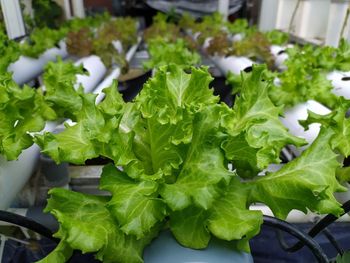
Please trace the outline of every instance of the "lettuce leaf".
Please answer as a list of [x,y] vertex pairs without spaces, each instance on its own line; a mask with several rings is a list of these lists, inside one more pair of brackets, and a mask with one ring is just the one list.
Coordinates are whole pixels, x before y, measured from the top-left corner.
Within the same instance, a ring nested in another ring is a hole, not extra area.
[[348,110],[350,106],[350,101],[346,100],[342,97],[340,97],[338,102],[338,106],[330,113],[326,115],[319,115],[310,111],[308,112],[308,116],[307,120],[300,121],[301,125],[307,130],[309,125],[313,123],[320,123],[324,127],[330,128],[334,133],[331,139],[331,145],[333,149],[339,151],[344,157],[348,157],[350,154],[350,119],[346,116]]
[[249,183],[254,187],[251,192],[253,201],[264,203],[270,207],[275,216],[284,219],[292,209],[297,209],[306,213],[308,208],[312,211],[324,214],[331,213],[339,217],[343,210],[340,205],[333,195],[334,192],[346,191],[346,188],[340,185],[335,176],[337,168],[341,166],[337,159],[337,155],[333,152],[330,144],[330,140],[334,134],[333,130],[324,128],[312,145],[297,158],[285,165],[278,171],[259,178],[254,181]]
[[269,97],[268,93],[271,83],[266,77],[266,67],[254,65],[251,73],[242,75],[242,84],[239,90],[239,95],[236,99],[234,104],[233,111],[228,113],[223,119],[223,126],[227,129],[227,133],[230,135],[225,141],[222,146],[225,151],[227,158],[233,162],[241,176],[251,176],[255,175],[270,164],[280,162],[279,157],[282,148],[289,144],[299,146],[303,145],[305,141],[289,134],[287,129],[284,127],[279,118],[283,111],[281,107],[276,107]]
[[96,252],[96,258],[104,262],[126,262],[135,263],[142,262],[142,253],[143,249],[153,238],[158,231],[159,227],[153,228],[143,239],[137,239],[133,236],[123,234],[106,205],[109,199],[108,197],[94,196],[57,188],[49,191],[51,196],[45,211],[49,211],[56,217],[60,224],[60,230],[54,235],[62,240],[60,244],[44,262],[51,259],[60,260],[54,262],[65,262],[69,256],[72,249],[80,249],[83,253]]

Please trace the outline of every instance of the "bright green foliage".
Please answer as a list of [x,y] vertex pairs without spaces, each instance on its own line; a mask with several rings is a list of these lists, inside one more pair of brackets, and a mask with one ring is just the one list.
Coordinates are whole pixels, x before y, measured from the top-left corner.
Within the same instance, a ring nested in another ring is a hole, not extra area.
[[27,132],[36,132],[42,130],[45,124],[45,119],[41,112],[45,110],[46,117],[54,117],[55,113],[50,108],[43,100],[42,94],[27,86],[20,88],[12,79],[12,75],[9,73],[4,73],[0,75],[0,109],[0,152],[9,160],[15,160],[24,148],[25,149],[32,145],[32,138]]
[[287,70],[277,75],[280,80],[281,84],[273,87],[270,92],[270,95],[273,101],[278,105],[292,106],[310,99],[313,99],[333,109],[337,104],[338,97],[331,92],[333,88],[331,82],[327,79],[326,74],[333,70],[350,70],[348,63],[350,54],[349,44],[343,40],[338,49],[328,46],[315,48],[311,45],[307,45],[301,48],[296,46],[297,47],[286,49],[289,57],[285,63]]
[[211,210],[210,216],[208,218],[208,229],[217,237],[224,240],[238,240],[237,247],[245,251],[249,251],[249,246],[248,241],[253,237],[259,233],[262,222],[262,213],[259,211],[252,211],[248,209],[251,202],[249,199],[251,188],[245,184],[242,184],[238,178],[233,178],[228,186],[224,195],[215,202]]
[[158,13],[153,19],[153,24],[144,31],[144,35],[143,35],[146,42],[147,42],[152,39],[161,37],[164,41],[171,42],[175,42],[180,36],[180,28],[176,25],[173,23],[167,22],[167,16],[161,13]]
[[292,136],[282,124],[279,118],[283,111],[281,107],[276,107],[268,96],[268,91],[272,83],[265,78],[266,68],[263,66],[254,66],[251,74],[242,75],[242,84],[239,92],[239,96],[235,101],[234,107],[232,113],[224,117],[223,121],[229,135],[231,136],[222,144],[226,152],[226,156],[236,165],[238,170],[244,172],[246,176],[251,176],[265,168],[271,163],[278,163],[280,151],[285,145],[292,144],[300,146],[305,142],[302,139]]
[[[106,190],[112,193],[113,197],[107,204],[108,208],[113,216],[115,216],[118,221],[123,232],[129,235],[131,234],[136,236],[137,238],[141,238],[150,231],[153,226],[159,221],[164,219],[166,212],[166,207],[163,201],[157,198],[159,186],[157,182],[150,180],[137,181],[132,179],[112,165],[105,166],[101,178],[100,185],[101,189]],[[124,201],[128,199],[128,203]]]
[[148,42],[148,50],[151,57],[150,60],[146,61],[143,65],[146,69],[152,69],[161,66],[169,64],[174,64],[185,67],[189,67],[194,65],[198,65],[200,62],[200,57],[198,53],[190,51],[187,47],[185,41],[181,39],[177,39],[175,43],[166,43],[163,39],[159,38],[157,39],[153,39]]
[[249,24],[247,20],[245,19],[237,19],[232,23],[229,22],[225,24],[228,30],[231,34],[241,34],[244,36],[248,36],[256,32],[257,32],[257,28],[254,26],[249,26]]
[[289,36],[288,33],[283,32],[279,30],[272,30],[264,33],[265,36],[271,44],[276,45],[283,45],[287,44],[289,40]]
[[77,67],[71,62],[64,62],[60,59],[56,62],[49,62],[45,68],[45,72],[43,76],[46,92],[45,96],[45,100],[52,104],[59,117],[72,117],[75,113],[80,111],[82,107],[82,100],[79,95],[75,90],[74,85],[76,81],[76,74],[88,74],[83,71],[83,66]]
[[60,61],[59,59],[57,63],[51,62],[47,65],[44,75],[44,83],[46,91],[45,93],[40,89],[33,89],[25,85],[22,89],[13,81],[10,73],[3,73],[0,77],[0,105],[1,109],[0,116],[1,121],[0,128],[0,152],[9,160],[16,159],[22,151],[33,144],[33,137],[30,133],[40,132],[44,127],[46,121],[50,120],[52,121],[61,118],[70,118],[75,119],[80,116],[71,112],[82,114],[83,101],[81,97],[82,91],[77,92],[74,88],[76,80],[76,74],[84,74],[82,67],[75,67],[73,63]]
[[0,54],[1,58],[0,63],[0,74],[2,74],[7,71],[8,66],[13,62],[14,62],[19,58],[20,54],[19,46],[18,43],[12,40],[8,39],[7,35],[2,31],[0,31]]
[[45,28],[40,28],[34,29],[29,38],[29,40],[20,45],[21,53],[22,54],[26,56],[31,57],[37,58],[38,57],[44,52],[48,49],[56,46],[59,42],[65,35],[66,32],[63,30],[57,30],[44,27]]
[[[249,252],[248,240],[259,232],[262,221],[262,212],[249,210],[249,206],[256,201],[267,204],[278,217],[285,218],[291,209],[310,210],[320,213],[332,213],[338,216],[343,210],[333,196],[333,192],[344,190],[336,180],[336,171],[341,166],[331,145],[335,132],[329,127],[324,127],[317,140],[299,157],[276,172],[260,176],[254,176],[271,163],[277,162],[282,147],[288,144],[301,145],[304,141],[288,134],[278,119],[281,109],[272,103],[267,93],[270,82],[265,78],[266,72],[263,66],[255,67],[250,75],[244,76],[240,95],[233,110],[220,103],[208,87],[211,77],[205,68],[191,68],[184,71],[181,67],[170,65],[159,69],[153,78],[148,81],[136,99],[130,103],[123,103],[114,86],[107,88],[105,100],[99,105],[94,104],[94,95],[80,95],[83,103],[82,110],[76,116],[77,123],[58,134],[47,133],[36,138],[44,152],[56,160],[83,163],[92,157],[103,156],[115,162],[104,167],[99,187],[111,193],[110,197],[92,196],[60,189],[52,190],[47,209],[60,221],[60,230],[55,235],[61,239],[61,245],[47,257],[63,263],[74,249],[97,253],[95,257],[104,262],[142,262],[142,249],[156,235],[160,225],[168,225],[177,241],[184,246],[198,249],[206,247],[212,235],[224,240],[235,240],[238,248]],[[244,181],[245,171],[249,171],[250,180]],[[227,168],[231,160],[236,171]]]
[[252,192],[252,199],[257,202],[261,202],[267,204],[271,209],[275,216],[285,219],[292,209],[297,209],[306,213],[307,209],[325,214],[330,213],[339,216],[343,211],[339,204],[333,196],[333,192],[346,191],[346,188],[340,185],[336,179],[335,172],[340,165],[337,160],[337,156],[333,151],[330,144],[330,140],[334,133],[329,129],[322,129],[314,143],[297,158],[282,167],[279,171],[272,173],[248,183],[253,187]]
[[[32,31],[28,39],[24,43],[20,45],[20,53],[25,56],[37,58],[44,52],[48,49],[53,48],[58,45],[61,40],[68,34],[66,33],[73,31],[73,32],[78,31],[82,28],[87,27],[91,28],[95,28],[99,26],[106,21],[107,21],[111,18],[107,14],[97,16],[93,17],[88,17],[83,19],[77,18],[69,21],[64,24],[58,29],[52,29],[48,27],[36,28]],[[45,1],[40,0],[39,3],[45,5],[50,2],[44,3]]]
[[133,263],[142,262],[142,253],[143,249],[150,241],[157,232],[157,227],[148,232],[141,240],[131,235],[126,235],[122,232],[110,211],[106,205],[109,199],[105,197],[92,196],[62,189],[55,189],[50,191],[51,196],[45,211],[49,211],[56,216],[60,224],[60,230],[54,235],[62,240],[59,246],[49,255],[47,260],[41,262],[51,262],[50,259],[56,259],[55,263],[66,262],[67,258],[72,249],[76,249],[80,250],[84,253],[91,252],[97,252],[96,258],[104,262],[131,262]]

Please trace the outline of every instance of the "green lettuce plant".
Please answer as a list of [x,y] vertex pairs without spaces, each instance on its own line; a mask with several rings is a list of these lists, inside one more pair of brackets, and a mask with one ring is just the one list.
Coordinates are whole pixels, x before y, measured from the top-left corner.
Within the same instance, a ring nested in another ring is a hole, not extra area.
[[[137,25],[135,20],[129,17],[124,18],[119,18],[102,23],[99,27],[93,28],[84,26],[78,30],[70,31],[67,35],[66,43],[69,54],[74,55],[79,57],[83,57],[94,54],[100,57],[107,68],[111,68],[113,64],[118,64],[124,70],[126,70],[128,66],[125,57],[125,50],[137,42]],[[124,50],[120,52],[114,47],[113,42],[119,40]]]
[[173,43],[169,43],[161,38],[157,39],[153,39],[148,42],[148,51],[150,55],[150,59],[143,64],[144,68],[149,70],[150,69],[157,68],[164,65],[171,64],[175,64],[181,66],[188,67],[199,64],[201,59],[199,53],[190,51],[188,47],[186,42],[182,39],[177,39],[177,41]]
[[74,87],[76,80],[76,74],[86,74],[81,67],[76,67],[72,62],[63,62],[59,59],[56,63],[52,62],[48,63],[43,78],[44,79],[45,91],[42,88],[34,89],[26,85],[20,87],[12,78],[12,74],[7,72],[0,73],[0,89],[1,93],[0,98],[0,154],[4,156],[9,160],[13,160],[17,159],[21,152],[33,144],[33,134],[40,131],[44,128],[46,121],[51,121],[58,120],[62,118],[74,118],[71,112],[78,112],[82,106],[82,102],[78,94]]
[[[95,196],[62,189],[52,189],[46,210],[54,215],[61,225],[55,236],[61,240],[56,249],[40,262],[66,262],[75,250],[80,250],[84,253],[95,253],[97,259],[104,262],[142,262],[142,251],[163,228],[169,228],[176,240],[183,246],[198,249],[206,248],[212,236],[235,243],[238,249],[249,251],[248,240],[258,234],[262,221],[262,212],[249,210],[251,203],[260,202],[270,207],[275,216],[284,219],[292,209],[322,213],[331,213],[338,216],[344,211],[333,196],[334,192],[346,190],[336,180],[336,172],[342,165],[339,161],[339,153],[348,155],[350,147],[334,143],[338,136],[344,136],[341,123],[345,112],[335,113],[339,128],[335,128],[332,121],[326,121],[318,137],[306,151],[278,171],[260,176],[256,176],[271,163],[278,163],[281,149],[290,143],[300,147],[305,141],[291,135],[278,119],[283,108],[275,106],[267,94],[272,82],[266,77],[267,73],[265,66],[254,66],[251,74],[242,76],[242,86],[233,108],[218,103],[219,99],[208,86],[212,79],[206,68],[191,68],[184,71],[180,66],[170,65],[159,69],[153,78],[147,81],[143,89],[133,102],[124,103],[114,84],[105,90],[106,97],[99,105],[95,105],[95,95],[79,93],[83,107],[75,113],[76,123],[58,134],[46,133],[36,136],[36,141],[43,151],[57,162],[66,161],[83,165],[86,160],[99,156],[109,158],[111,163],[105,166],[101,175],[100,189],[110,192],[109,196]],[[228,168],[229,163],[233,164],[233,169]]]

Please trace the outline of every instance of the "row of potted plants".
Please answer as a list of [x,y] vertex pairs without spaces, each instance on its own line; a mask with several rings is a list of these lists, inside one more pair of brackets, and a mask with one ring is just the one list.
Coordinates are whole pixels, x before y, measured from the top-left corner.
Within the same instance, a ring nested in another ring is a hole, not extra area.
[[[347,190],[339,183],[336,173],[342,168],[342,159],[350,154],[348,127],[348,121],[345,117],[349,102],[339,97],[332,113],[325,116],[313,114],[303,123],[305,127],[314,122],[322,123],[321,132],[307,150],[276,172],[261,174],[270,164],[280,162],[279,156],[283,148],[288,145],[303,146],[308,142],[289,133],[280,120],[283,108],[275,103],[270,93],[274,86],[274,76],[264,65],[253,65],[251,72],[240,76],[238,95],[232,109],[219,102],[208,87],[212,78],[205,68],[190,67],[190,62],[184,68],[182,63],[161,66],[133,102],[124,103],[114,84],[105,90],[105,99],[96,106],[96,96],[75,89],[74,73],[82,74],[81,69],[58,63],[50,65],[59,67],[61,73],[50,74],[43,78],[48,91],[44,94],[26,88],[19,91],[12,80],[5,80],[7,95],[19,100],[27,98],[32,109],[45,108],[45,114],[21,110],[36,115],[44,120],[58,116],[70,118],[76,122],[58,134],[47,132],[41,134],[33,133],[42,129],[42,122],[23,124],[15,118],[9,126],[18,127],[18,135],[24,132],[22,141],[34,140],[44,152],[57,162],[66,161],[83,165],[87,159],[103,156],[111,161],[103,170],[100,182],[100,189],[110,192],[110,196],[89,195],[62,189],[52,189],[46,210],[52,213],[60,222],[60,230],[54,235],[61,240],[57,247],[43,262],[66,262],[76,249],[85,253],[92,252],[103,262],[143,262],[143,258],[153,262],[147,251],[143,254],[144,249],[157,235],[162,235],[164,229],[168,229],[180,244],[186,247],[197,249],[205,248],[214,237],[226,241],[234,241],[226,244],[233,250],[249,251],[249,239],[258,234],[262,221],[262,212],[249,210],[252,203],[261,202],[270,207],[275,216],[284,219],[292,209],[322,213],[331,213],[338,216],[343,212],[341,206],[333,196],[334,192]],[[7,143],[9,135],[2,139]],[[164,56],[159,61],[164,62]]]
[[[43,77],[43,86],[36,90],[24,85],[23,90],[26,90],[28,97],[19,92],[22,90],[11,73],[6,72],[6,66],[3,70],[2,92],[5,99],[1,103],[3,118],[7,120],[2,125],[0,154],[2,155],[0,162],[2,168],[0,184],[3,188],[7,185],[13,186],[4,188],[1,192],[1,197],[0,208],[7,208],[13,202],[14,198],[28,180],[34,169],[39,156],[39,148],[33,144],[31,133],[38,132],[42,130],[51,131],[61,122],[66,118],[70,118],[70,116],[65,114],[63,116],[53,115],[49,118],[44,117],[50,112],[48,103],[51,107],[53,102],[48,98],[52,96],[62,103],[68,103],[73,98],[65,90],[65,86],[62,84],[67,82],[69,87],[72,85],[75,90],[81,89],[84,92],[95,92],[101,96],[101,89],[98,84],[104,85],[112,82],[109,74],[101,84],[107,72],[107,67],[97,55],[91,55],[78,59],[75,63],[58,60],[57,63],[49,63],[46,67]],[[116,20],[106,20],[98,17],[96,18],[79,19],[70,21],[70,28],[78,29],[96,24],[95,28],[102,23],[104,29],[105,25],[111,26]],[[125,22],[130,24],[134,29],[131,29],[133,35],[129,38],[136,39],[136,21],[126,18]],[[8,41],[7,46],[4,45],[6,54],[10,55],[11,47],[18,48],[18,44],[13,41]],[[129,61],[136,50],[134,45],[126,55],[126,61]],[[133,43],[124,41],[124,48],[128,48]],[[113,65],[113,71],[121,71],[117,65]],[[124,23],[124,19],[117,19],[118,24]],[[119,37],[115,34],[113,39],[120,39],[124,36]],[[69,109],[68,105],[61,105],[60,107]],[[50,94],[55,90],[54,95]],[[25,69],[30,72],[30,68]],[[124,56],[124,52],[120,56]],[[13,117],[5,117],[9,115]]]

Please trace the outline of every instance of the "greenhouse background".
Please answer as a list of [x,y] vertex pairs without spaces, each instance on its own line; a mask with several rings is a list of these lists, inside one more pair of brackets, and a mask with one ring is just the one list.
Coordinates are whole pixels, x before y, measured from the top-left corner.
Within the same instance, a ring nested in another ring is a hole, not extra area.
[[142,263],[209,263],[350,262],[350,118],[350,1],[346,0],[101,0],[0,0],[0,262],[77,263],[81,262]]

